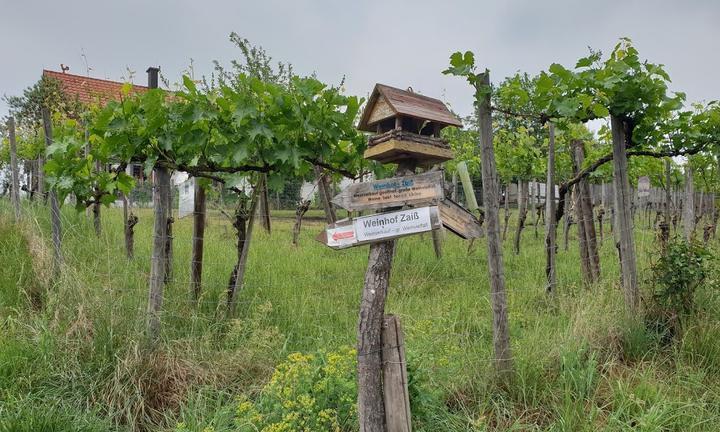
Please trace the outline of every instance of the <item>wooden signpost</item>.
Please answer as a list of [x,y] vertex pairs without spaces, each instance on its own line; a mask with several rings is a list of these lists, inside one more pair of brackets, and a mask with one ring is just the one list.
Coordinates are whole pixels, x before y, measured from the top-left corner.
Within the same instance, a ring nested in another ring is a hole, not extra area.
[[356,211],[374,209],[385,209],[391,207],[396,207],[426,205],[435,205],[443,199],[443,171],[432,171],[421,174],[352,184],[332,199],[333,203],[349,211]]
[[376,134],[369,138],[365,158],[398,165],[397,177],[352,185],[334,198],[334,203],[350,211],[369,210],[386,210],[374,215],[342,220],[331,224],[318,236],[318,240],[332,248],[339,249],[370,243],[370,250],[360,306],[358,329],[358,416],[360,432],[411,432],[409,396],[401,326],[398,317],[384,317],[385,301],[388,290],[396,238],[439,229],[444,225],[463,238],[479,237],[480,225],[471,213],[444,197],[443,171],[431,171],[415,175],[416,167],[431,167],[454,157],[446,140],[439,133],[445,126],[461,126],[460,122],[448,109],[442,101],[408,91],[377,84],[362,115],[358,128]]

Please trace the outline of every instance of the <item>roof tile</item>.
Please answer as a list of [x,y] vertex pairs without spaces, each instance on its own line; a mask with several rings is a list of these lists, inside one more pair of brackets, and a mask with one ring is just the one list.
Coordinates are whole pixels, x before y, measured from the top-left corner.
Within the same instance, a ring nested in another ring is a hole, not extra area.
[[[125,83],[82,76],[47,70],[43,70],[43,76],[51,77],[58,80],[66,94],[72,97],[76,97],[81,103],[85,104],[98,103],[103,105],[112,100],[119,100],[122,93],[122,88]],[[144,86],[132,85],[132,92],[146,92],[148,88]]]

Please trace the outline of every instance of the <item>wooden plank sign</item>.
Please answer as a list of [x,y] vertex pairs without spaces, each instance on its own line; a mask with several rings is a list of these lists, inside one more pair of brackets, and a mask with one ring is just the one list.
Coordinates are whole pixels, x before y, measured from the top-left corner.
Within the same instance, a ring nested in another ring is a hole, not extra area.
[[479,220],[470,212],[450,199],[446,198],[439,204],[440,213],[440,217],[444,226],[457,235],[464,239],[479,238],[482,234],[482,229]]
[[352,219],[345,219],[329,225],[315,239],[334,249],[340,249],[388,240],[410,235],[439,229],[441,225],[439,207],[431,206],[427,207],[415,208],[360,217]]
[[349,211],[356,211],[372,209],[381,209],[391,207],[401,207],[407,205],[415,206],[422,205],[436,205],[444,197],[443,184],[443,171],[432,171],[421,174],[352,184],[332,199],[333,203]]

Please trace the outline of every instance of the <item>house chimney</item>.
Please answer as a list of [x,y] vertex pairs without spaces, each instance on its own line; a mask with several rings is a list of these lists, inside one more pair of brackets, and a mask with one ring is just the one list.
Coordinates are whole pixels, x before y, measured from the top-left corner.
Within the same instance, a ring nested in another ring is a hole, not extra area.
[[146,72],[147,72],[148,76],[148,88],[158,88],[158,77],[160,69],[159,67],[149,67]]

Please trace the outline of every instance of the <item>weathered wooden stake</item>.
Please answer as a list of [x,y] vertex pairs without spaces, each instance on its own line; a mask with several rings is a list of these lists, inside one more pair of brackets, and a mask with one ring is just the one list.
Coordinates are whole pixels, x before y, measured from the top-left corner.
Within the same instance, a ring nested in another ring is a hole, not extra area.
[[[171,175],[170,170],[161,163],[156,163],[153,169],[153,187],[154,221],[153,244],[149,284],[147,318],[147,334],[152,348],[155,348],[159,341],[161,329],[161,315],[163,300],[163,291],[166,277],[167,265],[168,221],[170,217]],[[151,67],[147,69],[148,79],[148,87],[157,89],[159,68]]]
[[160,314],[162,309],[166,270],[166,252],[168,219],[169,211],[165,197],[170,194],[170,173],[168,168],[160,165],[156,165],[153,172],[154,187],[153,188],[154,220],[153,246],[149,287],[148,308],[147,312],[148,318],[147,327],[149,340],[153,346],[158,342],[161,328],[161,319]]
[[193,233],[192,244],[191,271],[191,299],[196,303],[200,297],[202,286],[202,271],[205,227],[206,217],[206,195],[205,190],[200,183],[199,179],[195,177],[194,186]]
[[132,259],[134,255],[134,227],[138,222],[139,220],[137,216],[132,213],[132,204],[129,197],[122,193],[124,225],[124,233],[126,256],[128,259]]
[[[496,167],[493,143],[491,104],[491,92],[487,90],[485,98],[478,105],[478,114],[482,167],[483,192],[485,209],[485,218],[487,225],[487,245],[488,249],[487,258],[489,271],[491,304],[493,315],[493,329],[494,359],[496,370],[503,381],[509,380],[512,369],[512,356],[510,346],[510,342],[507,305],[498,214],[499,210],[498,195],[499,184]],[[479,77],[486,89],[490,89],[490,83],[489,70]]]
[[545,239],[546,257],[546,275],[547,281],[546,292],[553,294],[557,284],[555,259],[556,257],[556,229],[557,225],[555,207],[554,181],[555,163],[555,132],[553,123],[548,123],[548,133],[549,137],[548,146],[548,154],[545,203],[546,223],[545,227],[546,233]]
[[63,262],[62,247],[61,249],[62,237],[60,211],[56,192],[53,190],[49,190],[49,199],[51,214],[52,237],[54,252],[54,260],[53,273],[55,278],[59,275],[60,269]]
[[166,220],[166,238],[164,258],[166,259],[164,280],[165,284],[171,283],[173,279],[173,228],[174,218],[172,215],[172,186],[170,186],[168,194],[166,197],[166,207],[168,210],[168,216]]
[[[101,194],[100,193],[100,189],[96,186],[94,189],[94,195],[95,201],[92,206],[93,219],[93,223],[96,236],[100,237],[102,231],[101,222],[101,207],[102,205],[100,201]],[[103,170],[102,164],[98,161],[96,161],[95,166],[95,173],[98,174]],[[86,151],[90,152],[89,151],[89,143],[86,147]],[[86,135],[89,133],[86,128]]]
[[[44,162],[44,150],[39,157],[35,161],[34,167],[35,169],[34,174],[36,177],[36,193],[40,201],[44,203],[46,197],[45,193]],[[47,142],[47,136],[46,139]]]
[[383,322],[382,333],[382,351],[384,404],[386,416],[386,432],[411,432],[411,418],[407,371],[403,334],[399,318],[393,315],[386,315]]
[[503,242],[506,239],[509,222],[510,216],[509,198],[510,192],[510,183],[505,184],[504,210],[504,222],[502,234],[502,238]]
[[687,242],[691,241],[693,236],[695,225],[695,213],[694,194],[693,173],[689,161],[688,161],[685,167],[686,180],[685,183],[685,196],[683,210],[684,212],[683,217],[684,235]]
[[327,224],[336,223],[337,217],[331,201],[332,197],[330,193],[326,177],[321,167],[315,166],[314,168],[316,177],[318,192],[326,216]]
[[[531,225],[537,226],[537,214],[535,211],[536,206],[535,195],[537,193],[536,189],[539,189],[537,183],[534,179],[528,182],[528,195],[527,210],[530,215],[530,221],[529,221]],[[537,228],[535,231],[535,238],[537,238]]]
[[96,202],[92,205],[93,221],[94,230],[97,237],[100,237],[102,229],[101,226],[101,203],[97,200],[99,200],[99,195],[97,189],[95,198]]
[[9,117],[8,122],[10,159],[11,177],[11,199],[14,210],[14,216],[17,223],[21,218],[20,210],[19,183],[19,176],[16,149],[16,142],[15,121],[13,117]]
[[[577,183],[574,189],[575,193],[575,207],[577,219],[579,246],[584,277],[587,283],[594,283],[599,279],[600,271],[599,260],[594,223],[594,217],[592,207],[592,198],[590,194],[590,189],[586,179],[584,179]],[[584,150],[582,141],[576,140],[572,142],[573,150],[573,158],[575,173],[579,172],[583,165],[584,161]]]
[[[51,190],[49,194],[49,199],[51,216],[52,238],[54,250],[53,259],[53,284],[57,280],[63,260],[61,248],[61,223],[59,205],[55,191]],[[52,122],[51,116],[49,110],[43,106],[42,115],[46,148],[52,145],[53,141]]]
[[626,123],[621,119],[615,116],[611,116],[611,122],[613,147],[614,184],[616,228],[618,232],[620,263],[625,300],[627,308],[634,311],[638,308],[640,299],[637,282],[637,273],[635,249],[633,233],[633,223],[631,209],[632,195],[629,185],[627,167],[627,156],[626,149],[628,145],[627,138]]
[[244,283],[244,278],[249,251],[250,242],[251,242],[255,219],[257,212],[258,205],[261,188],[262,178],[261,176],[253,191],[247,222],[243,239],[239,239],[238,246],[240,253],[238,257],[238,261],[234,271],[234,280],[229,288],[226,316],[230,317],[235,315],[238,294],[240,289]]
[[263,172],[261,181],[262,187],[260,194],[259,209],[261,226],[265,232],[270,233],[271,231],[270,210],[268,193],[267,174]]
[[310,206],[311,202],[310,200],[304,200],[301,196],[296,207],[296,215],[295,222],[293,228],[293,235],[292,244],[297,247],[299,240],[300,229],[301,230],[302,219],[304,215],[308,210]]
[[564,237],[564,251],[569,251],[569,234],[571,225],[573,224],[572,209],[571,200],[572,202],[572,196],[575,192],[575,184],[568,189],[566,198],[563,203],[564,207],[564,227],[563,231]]
[[518,220],[517,222],[514,240],[514,252],[517,256],[520,252],[520,246],[522,234],[527,216],[528,195],[529,182],[524,180],[519,182],[518,183]]

